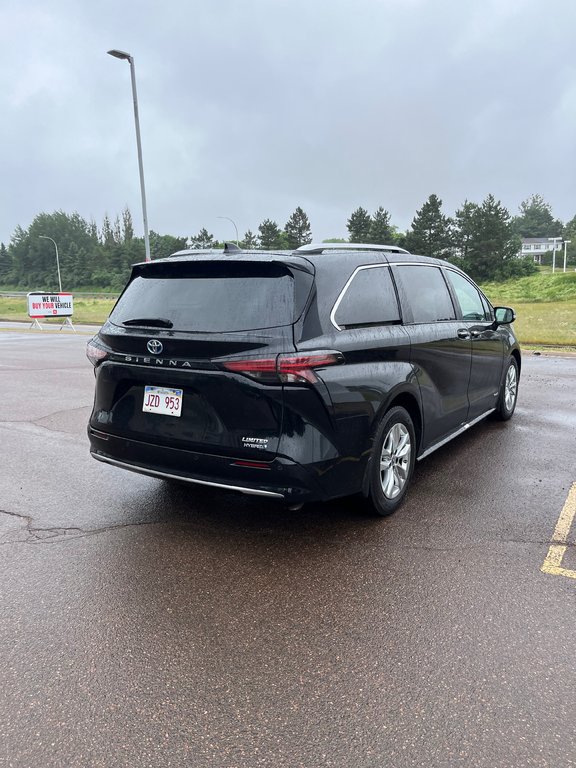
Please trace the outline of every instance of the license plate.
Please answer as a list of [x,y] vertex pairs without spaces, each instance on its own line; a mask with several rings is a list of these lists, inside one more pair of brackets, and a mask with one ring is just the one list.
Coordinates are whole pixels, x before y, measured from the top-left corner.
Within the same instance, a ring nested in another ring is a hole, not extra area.
[[166,388],[151,386],[145,386],[144,395],[144,400],[142,410],[145,412],[180,417],[183,397],[183,390],[179,389]]

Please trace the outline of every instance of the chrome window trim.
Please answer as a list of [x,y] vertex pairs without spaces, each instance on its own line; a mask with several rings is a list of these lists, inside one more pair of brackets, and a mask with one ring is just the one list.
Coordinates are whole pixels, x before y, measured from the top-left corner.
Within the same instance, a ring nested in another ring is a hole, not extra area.
[[[391,266],[388,262],[384,263],[366,265],[362,265],[356,268],[345,284],[337,298],[330,314],[330,320],[332,324],[338,331],[342,331],[344,329],[338,325],[335,320],[335,315],[338,309],[338,308],[355,276],[361,271],[371,269],[382,268],[386,269]],[[401,320],[400,306],[398,303],[399,316]]]
[[[362,265],[356,268],[345,284],[334,305],[330,314],[330,320],[333,326],[339,331],[344,330],[335,322],[335,314],[342,300],[352,281],[358,272],[366,269],[407,266],[420,266],[438,269],[441,274],[443,269],[451,269],[443,264],[429,263],[417,261],[400,261],[390,262],[366,265]],[[455,273],[460,274],[466,277],[465,273],[460,272],[457,268],[452,268]],[[401,304],[399,303],[400,318],[403,325],[404,323],[401,311]],[[436,321],[439,322],[456,322],[457,318],[446,321]],[[478,287],[471,283],[473,285],[482,293]],[[450,291],[447,285],[447,289],[450,296]],[[490,305],[488,299],[484,296]]]

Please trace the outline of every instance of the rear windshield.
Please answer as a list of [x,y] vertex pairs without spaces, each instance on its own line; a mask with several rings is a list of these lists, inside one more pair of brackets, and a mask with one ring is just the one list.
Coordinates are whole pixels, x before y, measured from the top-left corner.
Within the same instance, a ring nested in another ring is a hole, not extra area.
[[287,267],[276,263],[245,263],[200,262],[147,268],[130,282],[111,313],[110,321],[118,326],[131,325],[154,326],[154,320],[167,321],[173,330],[204,332],[229,332],[271,328],[291,324],[294,320],[294,279]]

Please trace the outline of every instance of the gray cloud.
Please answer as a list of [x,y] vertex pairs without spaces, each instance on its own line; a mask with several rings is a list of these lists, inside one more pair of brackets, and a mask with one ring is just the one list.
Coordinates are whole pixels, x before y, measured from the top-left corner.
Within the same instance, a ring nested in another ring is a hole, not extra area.
[[169,2],[5,2],[0,13],[0,240],[7,241],[18,223],[26,228],[37,212],[61,209],[100,221],[105,211],[113,216],[128,204],[140,229],[140,202],[128,64],[105,55],[112,46],[130,51],[135,56],[150,226],[161,233],[191,235],[204,226],[220,237],[232,237],[231,225],[217,216],[232,216],[242,232],[269,216],[282,225],[298,204],[308,212],[316,239],[346,235],[346,219],[356,206],[389,208],[394,223],[404,228],[430,192],[438,193],[450,213],[466,199],[479,200],[491,191],[515,213],[521,200],[534,192],[541,192],[564,221],[576,214],[573,129],[576,119],[576,67],[570,54],[576,11],[572,0],[493,0],[463,3],[457,0],[218,0],[209,4],[176,0]]

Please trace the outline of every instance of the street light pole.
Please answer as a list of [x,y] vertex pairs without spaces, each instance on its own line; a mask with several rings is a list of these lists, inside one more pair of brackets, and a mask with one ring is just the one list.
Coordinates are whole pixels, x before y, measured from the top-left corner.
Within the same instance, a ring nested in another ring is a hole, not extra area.
[[115,49],[108,51],[108,54],[117,58],[128,61],[130,66],[135,125],[137,146],[142,205],[144,230],[145,256],[146,262],[151,261],[147,214],[142,152],[139,122],[138,105],[134,62],[134,58],[128,53]]
[[566,272],[567,266],[567,245],[571,243],[571,241],[566,241],[565,239],[564,244],[564,257],[563,268],[563,272]]
[[234,220],[228,217],[224,216],[217,216],[217,218],[222,219],[224,219],[230,221],[233,225],[235,229],[236,237],[236,243],[238,247],[239,245],[239,240],[238,229]]
[[60,272],[59,257],[58,248],[56,243],[54,239],[48,236],[39,236],[39,238],[48,239],[52,241],[54,245],[56,254],[56,259],[58,276],[59,286],[59,292],[62,293],[61,273]]
[[552,270],[553,274],[555,272],[556,250],[556,244],[558,241],[562,241],[562,237],[554,237],[552,238],[548,238],[548,240],[553,242],[553,259]]

